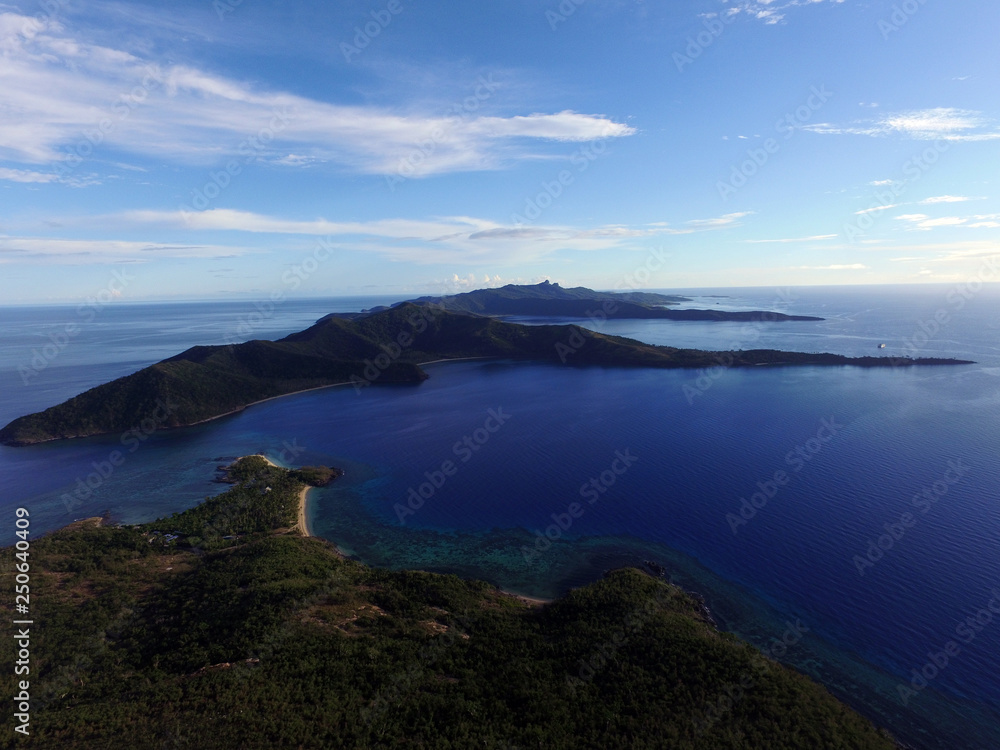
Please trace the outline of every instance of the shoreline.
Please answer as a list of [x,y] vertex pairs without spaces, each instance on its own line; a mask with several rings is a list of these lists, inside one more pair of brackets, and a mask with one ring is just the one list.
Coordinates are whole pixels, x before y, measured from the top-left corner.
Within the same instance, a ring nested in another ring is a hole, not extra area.
[[[309,537],[313,536],[309,528],[307,518],[307,512],[308,494],[312,487],[308,485],[304,485],[299,492],[298,496],[297,523],[293,528],[297,529],[302,537]],[[269,465],[275,468],[284,469],[288,468],[280,466],[263,454],[251,454],[263,459]],[[243,456],[237,458],[234,462],[238,461],[249,456]],[[340,554],[339,548],[337,553]]]
[[[833,355],[826,353],[814,354],[798,352],[784,352],[780,353],[795,354],[806,354],[810,356],[831,356],[845,360],[832,362],[824,361],[796,361],[756,362],[723,366],[734,368],[748,368],[757,366],[774,367],[855,367],[864,369],[927,366],[956,366],[981,364],[975,361],[952,358],[926,357],[922,358]],[[280,394],[248,403],[229,411],[189,423],[157,427],[156,432],[182,429],[205,424],[221,418],[237,414],[253,406],[277,399],[323,389],[351,385],[352,381],[343,381]],[[68,436],[50,437],[29,442],[0,442],[0,446],[19,448],[30,447],[67,440],[107,437],[116,433],[112,431]],[[521,359],[542,364],[548,361],[514,355],[487,356],[446,358],[414,364],[419,367],[440,363],[480,360]],[[627,364],[605,363],[596,366],[666,370],[697,369],[697,365],[675,365],[659,366],[648,364]]]
[[[330,388],[352,385],[351,381],[321,385],[281,394],[245,404],[245,405],[224,413],[186,424],[168,427],[163,429],[181,429],[207,423],[226,416],[237,414],[252,406],[289,396]],[[428,362],[415,363],[420,366],[438,363],[485,359],[494,359],[497,357],[482,356],[480,357],[450,358],[439,359]],[[58,440],[67,438],[55,438],[52,440]],[[93,437],[88,435],[83,437]]]
[[[312,487],[306,485],[300,490],[298,506],[298,520],[295,527],[303,537],[312,537],[313,535],[308,525],[307,512],[308,494]],[[513,598],[529,607],[541,607],[551,603],[556,600],[524,595],[516,592],[498,588],[501,594]],[[280,466],[263,454],[252,454],[263,458],[268,465],[276,468],[285,469],[287,468]],[[331,544],[341,558],[348,559],[333,541],[321,537],[317,537]],[[237,461],[246,456],[236,458]]]
[[504,589],[499,589],[500,592],[505,595],[513,598],[530,607],[540,607],[550,604],[556,600],[537,597],[532,597]]

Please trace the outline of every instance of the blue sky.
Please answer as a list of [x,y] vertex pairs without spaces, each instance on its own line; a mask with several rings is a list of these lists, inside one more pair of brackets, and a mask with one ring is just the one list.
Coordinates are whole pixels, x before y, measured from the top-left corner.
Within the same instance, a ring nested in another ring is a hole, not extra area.
[[169,3],[43,0],[0,8],[0,303],[78,301],[104,292],[132,300],[448,292],[544,279],[599,288],[958,282],[969,280],[999,251],[1000,46],[995,42],[1000,6],[990,1],[718,0],[658,4],[644,0],[504,0],[490,4],[401,0],[326,3],[205,0]]

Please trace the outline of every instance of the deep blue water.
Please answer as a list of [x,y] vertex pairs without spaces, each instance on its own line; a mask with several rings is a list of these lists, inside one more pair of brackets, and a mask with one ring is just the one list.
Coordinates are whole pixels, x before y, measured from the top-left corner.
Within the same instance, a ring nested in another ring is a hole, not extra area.
[[[1000,747],[1000,617],[986,608],[1000,586],[1000,289],[989,288],[960,303],[954,287],[705,290],[696,303],[728,309],[771,309],[826,317],[826,321],[764,324],[591,321],[590,328],[656,343],[716,350],[763,347],[851,354],[910,354],[974,359],[978,365],[905,369],[765,368],[695,372],[566,367],[479,361],[430,365],[431,379],[417,386],[327,389],[278,399],[206,425],[153,435],[82,504],[61,499],[122,444],[117,436],[0,451],[3,512],[27,504],[36,532],[109,509],[120,521],[138,522],[187,507],[220,489],[212,481],[215,465],[234,456],[260,451],[291,464],[328,463],[346,468],[344,480],[310,495],[313,530],[369,563],[473,574],[527,594],[551,595],[592,579],[609,567],[656,559],[682,584],[705,595],[720,624],[764,646],[797,618],[810,630],[786,659],[919,747]],[[0,422],[55,402],[199,343],[224,343],[252,304],[205,304],[110,307],[25,385],[17,371],[54,328],[76,315],[74,308],[0,308]],[[274,338],[304,327],[328,311],[369,307],[385,299],[290,301],[245,337]],[[984,620],[926,688],[903,705],[896,686],[959,635],[958,624],[986,607]],[[859,573],[857,558],[907,512],[913,519],[879,560]],[[568,528],[544,551],[525,557],[540,532],[561,520]],[[760,486],[773,496],[743,524],[739,508]],[[406,498],[425,483],[426,501],[410,514]],[[12,540],[12,523],[2,529],[5,544]],[[593,479],[600,490],[580,490]]]

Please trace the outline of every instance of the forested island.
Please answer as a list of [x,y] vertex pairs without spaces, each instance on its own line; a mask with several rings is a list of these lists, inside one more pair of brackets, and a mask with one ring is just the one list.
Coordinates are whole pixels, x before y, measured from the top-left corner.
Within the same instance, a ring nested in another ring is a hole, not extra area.
[[470,358],[507,358],[568,365],[661,368],[695,368],[816,365],[825,366],[895,367],[972,364],[963,360],[931,358],[859,357],[764,350],[717,352],[649,345],[635,340],[598,333],[576,325],[522,325],[471,312],[452,312],[437,302],[428,301],[355,314],[326,316],[310,328],[277,341],[256,340],[230,346],[198,346],[130,375],[91,389],[45,411],[17,418],[0,430],[0,443],[19,446],[67,438],[120,433],[124,443],[143,439],[154,430],[191,425],[213,419],[266,399],[318,387],[349,383],[358,389],[392,383],[418,383],[429,377],[419,364],[442,360]]
[[494,289],[482,289],[454,295],[419,297],[409,303],[435,305],[444,310],[492,316],[518,316],[588,318],[594,320],[617,319],[657,319],[681,321],[738,321],[742,322],[763,321],[821,321],[819,317],[792,315],[768,311],[731,311],[696,309],[673,310],[668,307],[693,300],[687,297],[639,291],[617,292],[599,292],[583,287],[566,288],[546,281],[535,285],[508,285]]
[[[19,737],[18,746],[28,748],[301,748],[681,748],[719,750],[743,748],[893,750],[897,743],[813,682],[711,624],[701,602],[656,575],[622,568],[549,604],[527,603],[486,583],[432,573],[375,569],[344,557],[326,540],[301,536],[294,525],[296,501],[304,476],[247,456],[229,469],[233,488],[185,512],[147,524],[124,526],[88,519],[31,542],[32,620],[43,625],[32,638],[32,720],[30,736]],[[4,579],[13,579],[14,547],[0,549]],[[5,663],[14,663],[15,640],[5,637],[0,648]],[[15,695],[13,670],[6,670],[0,680],[7,695]],[[317,471],[306,476],[327,480],[336,472]],[[9,597],[0,608],[16,620]]]

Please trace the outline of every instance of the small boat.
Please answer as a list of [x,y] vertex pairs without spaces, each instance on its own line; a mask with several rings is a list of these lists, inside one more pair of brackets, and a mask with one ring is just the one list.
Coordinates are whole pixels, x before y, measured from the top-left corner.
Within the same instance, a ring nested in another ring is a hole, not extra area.
[[884,343],[880,343],[878,346],[879,349],[882,349],[886,348],[886,344]]

